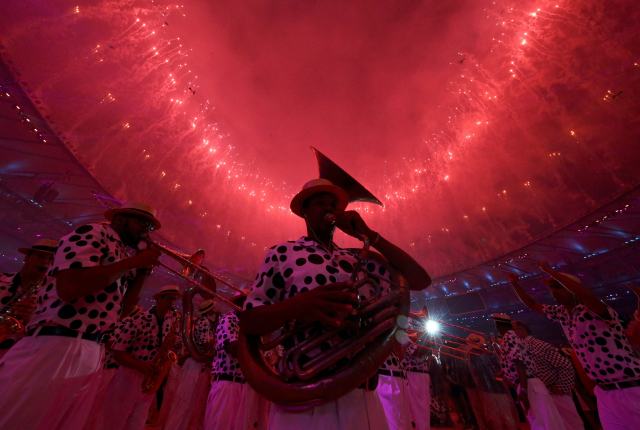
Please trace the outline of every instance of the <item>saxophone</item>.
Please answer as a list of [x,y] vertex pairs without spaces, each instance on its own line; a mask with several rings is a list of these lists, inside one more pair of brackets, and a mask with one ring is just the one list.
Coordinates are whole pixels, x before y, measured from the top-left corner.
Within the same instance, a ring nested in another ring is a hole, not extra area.
[[176,332],[179,326],[180,320],[176,311],[173,311],[174,320],[169,333],[164,339],[152,363],[152,372],[145,374],[142,384],[142,392],[146,394],[151,394],[156,392],[160,387],[168,375],[173,365],[177,362],[178,358],[175,350],[176,336]]
[[4,307],[0,308],[0,343],[10,340],[16,341],[23,337],[25,333],[25,326],[28,321],[23,321],[13,313],[13,306],[31,297],[35,296],[42,282],[36,282],[31,285],[20,294],[18,294],[8,303]]

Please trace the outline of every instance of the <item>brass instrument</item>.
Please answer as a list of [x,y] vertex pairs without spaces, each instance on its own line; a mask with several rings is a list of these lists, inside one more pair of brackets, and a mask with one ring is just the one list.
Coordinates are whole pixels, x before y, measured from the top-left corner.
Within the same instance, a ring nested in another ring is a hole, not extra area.
[[[168,375],[172,367],[178,360],[177,354],[174,350],[176,341],[176,333],[179,322],[177,312],[173,311],[174,319],[170,332],[164,339],[152,363],[152,372],[149,374],[145,374],[141,387],[143,393],[148,394],[155,393],[160,387]],[[163,327],[159,327],[159,330],[162,331]]]
[[[383,258],[369,251],[369,243],[364,240],[364,247],[359,250],[357,263],[352,273],[352,289],[356,290],[359,302],[354,308],[354,314],[346,318],[340,328],[323,327],[320,323],[303,324],[292,321],[267,336],[256,336],[245,333],[241,325],[238,342],[238,358],[246,381],[261,395],[279,405],[295,410],[307,409],[335,399],[353,390],[375,374],[393,349],[408,341],[407,335],[409,304],[409,290],[406,280],[385,262],[391,281],[366,271],[367,261]],[[350,201],[379,201],[353,178],[314,148],[318,161],[321,178],[327,179],[346,190]],[[272,353],[282,345],[294,345],[290,348],[281,348],[281,355]],[[302,332],[307,335],[303,341],[298,338]],[[382,283],[388,283],[389,288],[383,288]],[[312,351],[319,354],[310,356]]]
[[[479,335],[484,337],[484,333],[460,325],[437,319],[437,323],[445,327],[436,335],[431,335],[425,336],[424,330],[415,327],[412,332],[417,334],[420,338],[418,344],[419,348],[431,351],[435,355],[444,355],[461,360],[465,360],[471,355],[481,355],[494,352],[489,344],[485,345],[474,345],[470,347],[468,339],[454,334],[445,328],[451,328],[459,330],[465,333]],[[409,315],[416,319],[423,320],[427,313],[413,313]]]
[[157,263],[164,269],[188,282],[192,288],[203,294],[212,296],[237,311],[243,310],[238,306],[229,298],[223,294],[217,291],[216,284],[218,282],[223,284],[238,293],[245,294],[244,290],[236,286],[230,281],[226,279],[221,275],[212,273],[205,267],[191,261],[190,256],[160,244],[147,237],[144,241],[147,245],[157,248],[160,252],[176,261],[181,265],[181,269],[175,269],[160,261]]
[[22,321],[12,312],[14,306],[22,301],[35,295],[41,283],[37,282],[28,287],[20,295],[15,295],[13,299],[3,307],[0,310],[0,343],[10,340],[16,341],[23,337],[25,333],[25,326],[28,321]]

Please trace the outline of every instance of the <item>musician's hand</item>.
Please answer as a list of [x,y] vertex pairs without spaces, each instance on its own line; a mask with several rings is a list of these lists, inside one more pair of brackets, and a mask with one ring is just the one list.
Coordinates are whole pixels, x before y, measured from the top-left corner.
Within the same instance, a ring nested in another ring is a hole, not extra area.
[[354,211],[345,211],[340,213],[336,214],[336,226],[345,233],[360,240],[365,238],[372,239],[375,234],[367,225],[358,212]]
[[36,306],[36,297],[28,297],[21,300],[15,303],[11,307],[11,314],[15,316],[18,319],[23,322],[28,322],[31,318],[32,315],[35,310]]
[[296,320],[304,322],[319,322],[325,325],[336,327],[340,327],[345,318],[353,313],[355,304],[357,304],[357,296],[355,290],[352,289],[352,284],[347,282],[331,284],[316,288],[310,291],[298,294],[288,301],[292,312]]
[[161,254],[160,250],[153,246],[139,252],[131,258],[134,260],[133,266],[137,268],[149,268],[156,264],[158,259]]

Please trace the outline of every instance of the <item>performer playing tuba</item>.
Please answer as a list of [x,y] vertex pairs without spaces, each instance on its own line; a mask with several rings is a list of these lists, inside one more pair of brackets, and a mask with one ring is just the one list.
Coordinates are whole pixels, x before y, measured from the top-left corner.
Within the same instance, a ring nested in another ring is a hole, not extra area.
[[0,359],[19,338],[25,335],[25,326],[29,321],[35,309],[36,301],[36,294],[53,260],[54,254],[57,248],[57,241],[48,239],[40,239],[32,246],[28,248],[18,248],[19,252],[25,255],[23,265],[19,272],[11,274],[0,274]]
[[[365,302],[376,291],[389,289],[390,276],[388,267],[378,258],[363,259],[359,251],[339,247],[332,239],[336,227],[347,234],[363,241],[380,252],[391,268],[405,277],[411,289],[420,290],[430,285],[429,275],[413,258],[368,226],[357,211],[345,211],[350,200],[348,192],[328,179],[320,178],[307,182],[291,201],[291,211],[305,221],[307,231],[298,240],[280,243],[270,248],[251,288],[241,318],[241,338],[270,335],[286,326],[299,326],[302,330],[282,343],[284,355],[313,335],[338,330],[338,334],[344,336],[358,331],[350,317],[359,311],[359,302]],[[355,429],[386,428],[385,418],[379,402],[370,387],[347,387],[342,389],[345,394],[318,405],[306,404],[306,410],[293,412],[285,405],[272,405],[268,428],[281,429]],[[343,367],[351,360],[366,367],[365,379],[373,374],[382,362],[359,357],[355,352],[341,358],[335,366]],[[302,351],[297,364],[314,363],[319,353],[333,350],[333,340],[328,340],[311,349]],[[355,285],[353,273],[362,271],[378,280],[358,290],[359,284]],[[255,370],[245,361],[241,349],[241,363],[247,377]],[[251,382],[267,395],[263,386],[255,379]],[[354,180],[340,169],[338,176]],[[297,379],[306,377],[303,371]]]

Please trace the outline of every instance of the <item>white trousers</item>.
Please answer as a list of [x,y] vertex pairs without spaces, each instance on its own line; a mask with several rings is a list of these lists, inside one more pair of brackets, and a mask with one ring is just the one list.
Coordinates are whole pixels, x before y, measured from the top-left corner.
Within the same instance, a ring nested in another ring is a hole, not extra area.
[[635,430],[640,429],[640,387],[634,387],[622,389],[606,391],[596,386],[595,392],[600,420],[604,430]]
[[289,412],[275,404],[271,405],[269,421],[269,430],[384,430],[388,429],[383,409],[375,392],[361,389],[356,389],[333,401],[301,412]]
[[575,404],[571,395],[566,394],[564,395],[552,395],[552,398],[557,410],[562,418],[566,429],[569,430],[584,430],[584,423],[577,410]]
[[103,419],[103,411],[107,397],[107,391],[118,369],[111,368],[109,369],[104,369],[100,371],[97,380],[98,387],[94,402],[86,426],[87,429],[94,429],[98,427],[99,423],[101,423]]
[[267,401],[256,393],[248,384],[228,381],[212,381],[207,402],[204,424],[204,430],[212,430],[216,429],[225,430],[267,429]]
[[101,414],[96,420],[93,430],[103,429],[106,430],[143,430],[145,425],[151,404],[155,398],[155,394],[144,394],[141,387],[143,379],[142,373],[126,367],[122,366],[118,368],[105,393],[105,398]]
[[527,413],[527,419],[532,430],[574,430],[566,427],[564,421],[557,408],[553,398],[544,384],[539,378],[530,378],[528,381],[528,391],[527,391],[530,407]]
[[191,358],[188,358],[183,365],[179,373],[177,387],[168,407],[169,408],[164,427],[165,430],[195,430],[201,428],[206,406],[207,396],[209,389],[209,372],[203,370],[202,364]]
[[408,372],[407,377],[408,388],[407,393],[411,416],[411,421],[415,426],[410,427],[419,430],[430,430],[430,377],[428,373]]
[[407,380],[393,376],[379,375],[376,392],[379,398],[386,417],[389,430],[403,430],[411,428],[411,416],[410,407],[407,394]]
[[0,361],[0,429],[6,430],[55,429],[82,429],[85,425],[100,384],[96,383],[102,363],[103,349],[99,344],[92,341],[59,336],[27,336],[18,341]]

